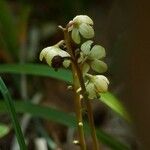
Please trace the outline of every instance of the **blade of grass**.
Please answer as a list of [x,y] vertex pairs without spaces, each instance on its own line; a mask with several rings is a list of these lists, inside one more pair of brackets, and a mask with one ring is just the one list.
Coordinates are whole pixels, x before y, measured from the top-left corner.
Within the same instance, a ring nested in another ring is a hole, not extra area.
[[[46,106],[43,106],[32,104],[28,102],[15,102],[15,108],[18,113],[29,113],[34,117],[39,117],[41,118],[50,120],[55,122],[58,123],[62,124],[69,127],[76,128],[76,120],[75,116],[72,115]],[[113,150],[129,150],[129,148],[117,140],[113,137],[111,136],[99,129],[97,129],[98,140],[99,138],[100,140],[100,141],[107,145]],[[0,102],[0,113],[6,113],[6,107],[4,102]],[[87,123],[84,123],[85,131],[87,133],[89,133],[90,132],[89,127]]]
[[119,114],[120,116],[124,118],[129,122],[131,122],[131,119],[125,108],[121,102],[112,94],[109,92],[105,92],[107,93],[101,93],[100,96],[101,94],[100,101],[101,101],[109,107],[115,112]]
[[[22,65],[18,64],[2,64],[4,65],[0,65],[0,73],[4,73],[21,74],[23,73],[26,74],[40,76],[45,76],[50,77],[61,80],[71,83],[72,81],[72,75],[70,71],[68,70],[61,69],[56,72],[57,71],[53,71],[55,70],[51,68],[46,65],[32,64],[26,64]],[[101,95],[101,101],[109,107],[119,115],[125,119],[130,122],[131,120],[129,116],[129,115],[121,102],[109,92],[106,93]]]
[[18,121],[17,116],[13,102],[8,90],[6,86],[1,77],[0,78],[0,90],[4,98],[5,102],[7,106],[7,110],[9,111],[9,114],[12,120],[12,122],[17,138],[19,145],[21,150],[27,150],[27,147],[26,147],[23,135]]

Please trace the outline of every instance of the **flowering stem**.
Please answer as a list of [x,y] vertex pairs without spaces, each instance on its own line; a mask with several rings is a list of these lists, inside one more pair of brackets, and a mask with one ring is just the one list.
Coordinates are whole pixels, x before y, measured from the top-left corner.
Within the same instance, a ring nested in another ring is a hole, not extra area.
[[93,141],[93,150],[98,150],[99,148],[99,146],[97,138],[94,124],[94,120],[93,115],[91,103],[89,99],[88,100],[88,95],[86,94],[86,90],[83,78],[82,73],[78,65],[78,63],[76,63],[76,69],[80,84],[81,85],[82,93],[83,96],[86,104],[88,117],[91,130],[91,133]]
[[[76,92],[79,87],[79,83],[77,74],[76,69],[76,67],[74,63],[72,63],[73,80],[74,98],[75,96],[74,102],[75,106],[75,110],[77,118],[78,124],[79,142],[79,144],[82,150],[86,150],[85,138],[84,135],[83,126],[82,111],[81,103],[80,99],[80,95]],[[62,28],[60,29],[63,29],[64,35],[65,40],[67,48],[68,51],[71,56],[71,57],[74,61],[74,54],[71,47],[70,42],[69,33],[68,35],[68,30],[65,28],[60,27]]]
[[[73,60],[72,67],[73,73],[75,78],[78,78],[79,80],[80,85],[82,90],[82,94],[84,99],[86,103],[87,110],[89,122],[91,130],[91,133],[93,141],[93,148],[94,150],[98,150],[99,148],[99,146],[97,138],[95,129],[93,116],[91,103],[86,93],[86,90],[83,77],[82,73],[76,59],[74,55],[74,53],[71,47],[70,41],[70,37],[68,32],[67,27],[65,28],[63,28],[65,40],[67,48]],[[78,114],[80,116],[76,116],[78,117],[78,122],[79,124],[79,117],[81,117],[80,119],[82,119],[82,113],[81,110],[82,110],[81,106],[81,102],[78,100],[79,101],[75,103],[78,103],[79,107],[80,108],[77,108],[77,105],[76,108],[80,110],[76,110],[76,111],[80,111],[80,115]],[[86,148],[85,145],[84,135],[82,135],[80,135],[80,139],[81,141],[81,136],[82,136],[83,140],[82,138],[83,142],[82,140],[83,144],[82,142],[83,145],[82,145],[84,149]],[[82,134],[80,132],[79,130],[79,134]],[[76,88],[73,90],[77,90]],[[82,131],[83,133],[83,129],[82,127]],[[75,79],[74,80],[75,82]]]

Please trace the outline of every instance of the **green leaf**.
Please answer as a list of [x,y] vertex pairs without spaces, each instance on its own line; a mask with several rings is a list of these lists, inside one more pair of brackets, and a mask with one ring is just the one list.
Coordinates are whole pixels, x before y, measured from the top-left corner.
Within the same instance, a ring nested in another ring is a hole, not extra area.
[[40,76],[45,76],[50,77],[64,81],[69,82],[73,81],[72,80],[72,75],[70,71],[64,69],[60,69],[57,71],[56,71],[52,68],[47,65],[33,64],[2,64],[4,65],[0,65],[0,73],[7,73],[20,74],[24,74]]
[[8,111],[11,118],[12,122],[17,138],[19,145],[21,150],[27,150],[24,139],[21,129],[21,128],[18,121],[17,116],[13,102],[8,90],[6,86],[1,77],[0,78],[0,90],[4,98],[7,108]]
[[0,123],[0,138],[1,138],[9,133],[10,129],[9,127],[5,125]]
[[[32,64],[22,64],[24,65],[16,64],[4,64],[0,65],[0,73],[5,73],[20,74],[24,74],[40,76],[45,76],[50,77],[61,80],[72,83],[72,75],[70,71],[69,70],[61,69],[57,71],[57,72],[53,69],[46,65]],[[121,102],[112,94],[108,92],[104,94],[101,94],[101,101],[104,103],[119,115],[128,121],[130,121],[130,118],[126,110]]]
[[[58,123],[62,124],[69,127],[76,128],[76,124],[77,125],[75,116],[72,115],[61,111],[57,110],[56,109],[45,106],[36,105],[28,102],[16,102],[15,104],[15,108],[18,113],[29,113],[34,117],[41,117],[41,118],[50,120],[55,122]],[[97,134],[98,138],[102,143],[107,145],[113,150],[129,150],[129,148],[117,140],[113,137],[111,136],[99,129],[97,129]],[[6,113],[6,107],[4,102],[0,102],[0,113]],[[85,132],[88,133],[90,132],[90,129],[87,123],[84,122]]]
[[107,93],[101,93],[100,96],[101,94],[100,100],[114,111],[122,117],[130,122],[131,122],[131,120],[128,113],[127,112],[125,108],[121,102],[113,95],[109,92],[105,92]]

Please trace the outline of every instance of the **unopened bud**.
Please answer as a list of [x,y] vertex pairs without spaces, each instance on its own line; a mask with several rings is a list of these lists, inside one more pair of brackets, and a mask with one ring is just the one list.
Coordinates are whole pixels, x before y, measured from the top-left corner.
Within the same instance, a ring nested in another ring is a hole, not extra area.
[[95,75],[97,76],[93,76],[92,82],[93,82],[98,92],[107,92],[109,83],[109,81],[105,76],[101,75]]
[[78,123],[79,126],[83,126],[83,123],[81,122]]
[[79,145],[79,141],[78,140],[74,140],[73,143],[73,144],[78,145]]
[[70,84],[67,88],[68,90],[72,90],[73,88]]

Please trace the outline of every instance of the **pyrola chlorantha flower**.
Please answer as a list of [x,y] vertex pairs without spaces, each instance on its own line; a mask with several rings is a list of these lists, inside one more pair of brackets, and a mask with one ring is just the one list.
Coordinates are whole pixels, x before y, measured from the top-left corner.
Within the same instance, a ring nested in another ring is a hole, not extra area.
[[[65,51],[59,48],[59,47],[56,43],[56,45],[44,48],[41,52],[39,57],[40,61],[42,61],[44,57],[45,59],[48,64],[49,65],[53,67],[61,66],[58,64],[59,63],[59,62],[63,64],[61,65],[65,67],[65,68],[69,67],[70,63],[70,60],[64,58],[70,57],[70,55]],[[55,64],[56,62],[57,64]]]
[[[101,75],[93,75],[87,74],[86,77],[87,75],[88,79],[85,83],[86,90],[88,94],[88,97],[89,99],[93,99],[98,98],[100,93],[102,93],[107,92],[109,83],[109,81],[105,76]],[[76,91],[79,92],[81,91],[81,88],[80,88]]]
[[101,59],[103,59],[106,55],[105,49],[102,46],[98,45],[94,45],[92,48],[92,45],[93,41],[89,40],[87,41],[81,45],[81,48],[80,57],[78,61],[78,62],[82,64],[82,69],[84,74],[85,73],[89,71],[90,67],[95,71],[99,73],[102,73],[106,71],[107,69],[107,64],[102,61]]
[[86,87],[86,91],[87,89],[89,99],[92,99],[97,98],[100,93],[102,93],[107,92],[109,83],[109,81],[105,76],[101,75],[90,75],[90,78],[85,85]]
[[72,31],[71,36],[74,42],[78,44],[80,44],[81,40],[80,34],[81,35],[85,38],[88,39],[95,37],[94,36],[94,30],[92,26],[93,26],[93,22],[91,18],[86,15],[79,15],[75,17],[71,22],[72,25],[71,26],[69,29],[69,31]]

